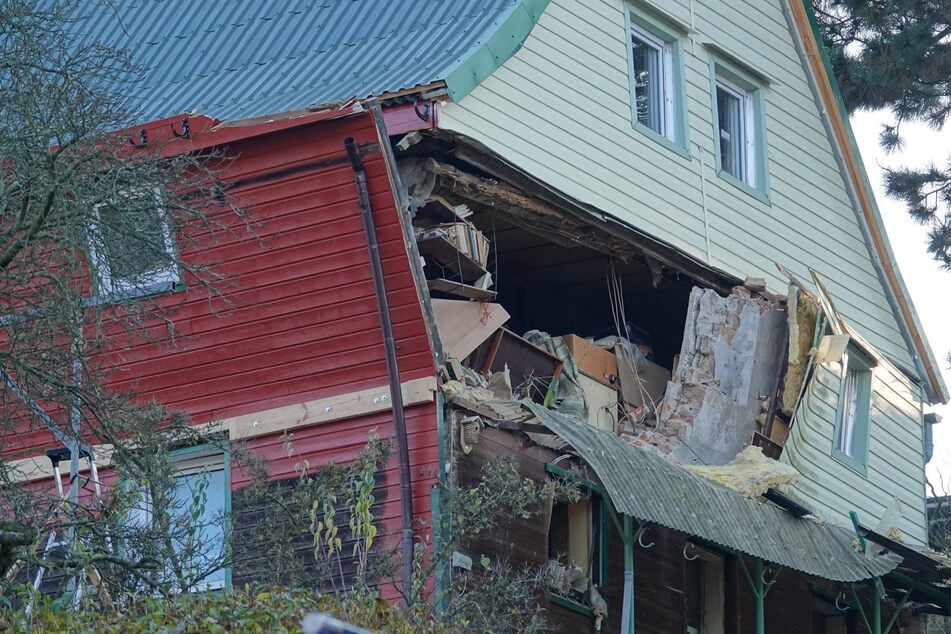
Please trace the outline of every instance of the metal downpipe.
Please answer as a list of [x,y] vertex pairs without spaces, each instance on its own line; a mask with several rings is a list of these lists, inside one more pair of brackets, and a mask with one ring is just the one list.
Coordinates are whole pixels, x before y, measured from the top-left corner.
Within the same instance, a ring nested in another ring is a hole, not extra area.
[[397,362],[396,349],[387,297],[382,265],[370,201],[365,170],[358,146],[351,136],[343,142],[353,170],[372,271],[373,283],[381,326],[394,422],[398,465],[401,515],[402,555],[402,577],[404,601],[410,601],[409,593],[412,586],[412,569],[414,550],[412,486],[407,436],[401,387]]
[[624,591],[622,604],[621,629],[621,634],[634,634],[635,630],[634,603],[634,547],[633,520],[630,515],[625,514],[623,518],[623,533],[622,537],[624,546]]

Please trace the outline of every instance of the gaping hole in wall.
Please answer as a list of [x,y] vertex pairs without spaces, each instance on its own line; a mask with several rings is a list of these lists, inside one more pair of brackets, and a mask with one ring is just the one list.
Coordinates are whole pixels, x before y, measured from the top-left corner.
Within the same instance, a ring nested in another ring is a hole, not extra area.
[[485,378],[507,369],[505,392],[510,386],[514,398],[527,398],[628,438],[631,442],[683,464],[723,465],[755,439],[775,457],[782,448],[770,439],[773,416],[762,416],[762,402],[780,387],[786,331],[785,298],[773,296],[757,280],[731,289],[737,280],[699,275],[671,263],[690,260],[671,246],[651,244],[645,235],[612,230],[597,214],[552,203],[541,188],[519,186],[458,158],[459,151],[439,154],[430,147],[427,152],[401,159],[399,173],[413,213],[413,227],[445,357],[446,377],[466,384],[465,370]]
[[[653,272],[646,263],[637,261],[624,262],[592,249],[520,224],[502,211],[492,211],[470,215],[463,231],[476,231],[484,237],[489,252],[483,270],[475,275],[491,275],[491,284],[484,298],[503,306],[510,315],[506,327],[519,334],[536,328],[554,335],[573,334],[596,339],[618,334],[618,319],[623,334],[646,350],[650,359],[668,368],[679,351],[692,281],[689,277]],[[416,227],[425,229],[455,232],[460,220],[448,216],[442,204],[429,204],[417,213]],[[429,280],[459,278],[452,263],[447,265],[430,245],[431,238],[423,238],[420,247],[426,261],[426,273]],[[431,284],[431,296],[447,299],[466,298],[462,289]],[[466,257],[453,253],[449,257]]]

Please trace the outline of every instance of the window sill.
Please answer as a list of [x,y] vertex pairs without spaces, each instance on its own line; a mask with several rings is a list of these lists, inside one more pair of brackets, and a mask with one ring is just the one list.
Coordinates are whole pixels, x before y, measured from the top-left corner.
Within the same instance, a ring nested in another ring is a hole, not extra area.
[[163,281],[138,287],[117,290],[89,297],[85,302],[87,306],[92,307],[113,304],[117,304],[146,297],[175,293],[185,290],[185,284],[181,281],[174,282],[170,281]]
[[633,129],[655,142],[685,159],[690,160],[691,156],[688,147],[661,134],[647,126],[642,124],[635,120],[633,124]]
[[771,206],[771,202],[767,193],[737,178],[731,174],[721,169],[717,169],[717,176],[724,181],[756,199],[767,206]]
[[549,601],[554,604],[592,618],[595,616],[593,610],[581,604],[553,593],[549,593]]
[[867,477],[867,465],[837,449],[833,449],[832,456],[838,461],[850,469],[863,477]]

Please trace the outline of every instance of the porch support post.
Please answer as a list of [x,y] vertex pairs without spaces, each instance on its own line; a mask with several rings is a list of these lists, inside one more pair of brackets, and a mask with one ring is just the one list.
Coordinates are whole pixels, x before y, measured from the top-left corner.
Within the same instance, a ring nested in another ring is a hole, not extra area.
[[765,598],[771,588],[776,581],[782,569],[780,568],[768,582],[764,576],[763,560],[759,558],[754,558],[754,569],[751,575],[742,554],[736,552],[736,557],[751,589],[755,602],[755,634],[765,634]]
[[873,634],[882,634],[881,605],[884,593],[884,587],[880,577],[875,576],[873,580],[872,619]]

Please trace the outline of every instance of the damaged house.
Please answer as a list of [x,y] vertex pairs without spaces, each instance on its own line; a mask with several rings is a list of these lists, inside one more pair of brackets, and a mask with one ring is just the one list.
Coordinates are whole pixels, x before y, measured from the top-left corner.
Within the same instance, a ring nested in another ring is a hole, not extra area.
[[[483,466],[505,454],[531,479],[568,478],[587,492],[579,502],[547,501],[538,516],[509,522],[465,545],[443,575],[471,575],[474,559],[530,564],[548,571],[549,593],[538,598],[564,631],[671,632],[843,632],[921,631],[925,613],[951,613],[946,569],[928,554],[924,472],[930,435],[921,407],[948,397],[894,262],[845,117],[803,2],[460,0],[426,9],[404,1],[201,8],[176,1],[144,6],[122,1],[86,11],[75,27],[158,61],[135,91],[148,105],[143,138],[168,140],[170,152],[214,148],[233,158],[223,177],[259,224],[260,240],[215,244],[215,260],[237,301],[228,319],[217,318],[181,284],[163,290],[187,343],[180,349],[140,349],[124,385],[223,431],[265,459],[274,482],[295,479],[295,462],[282,448],[288,433],[311,464],[345,461],[358,453],[371,430],[394,440],[395,455],[376,483],[381,536],[408,552],[439,520],[441,491],[476,479]],[[237,535],[258,510],[241,506],[245,478],[219,454],[206,467],[222,473],[216,508],[230,508]],[[5,459],[21,461],[24,481],[48,477],[49,434],[32,433],[4,448]],[[251,569],[223,572],[222,584],[256,579]],[[171,138],[167,130],[188,120],[189,136]]]

